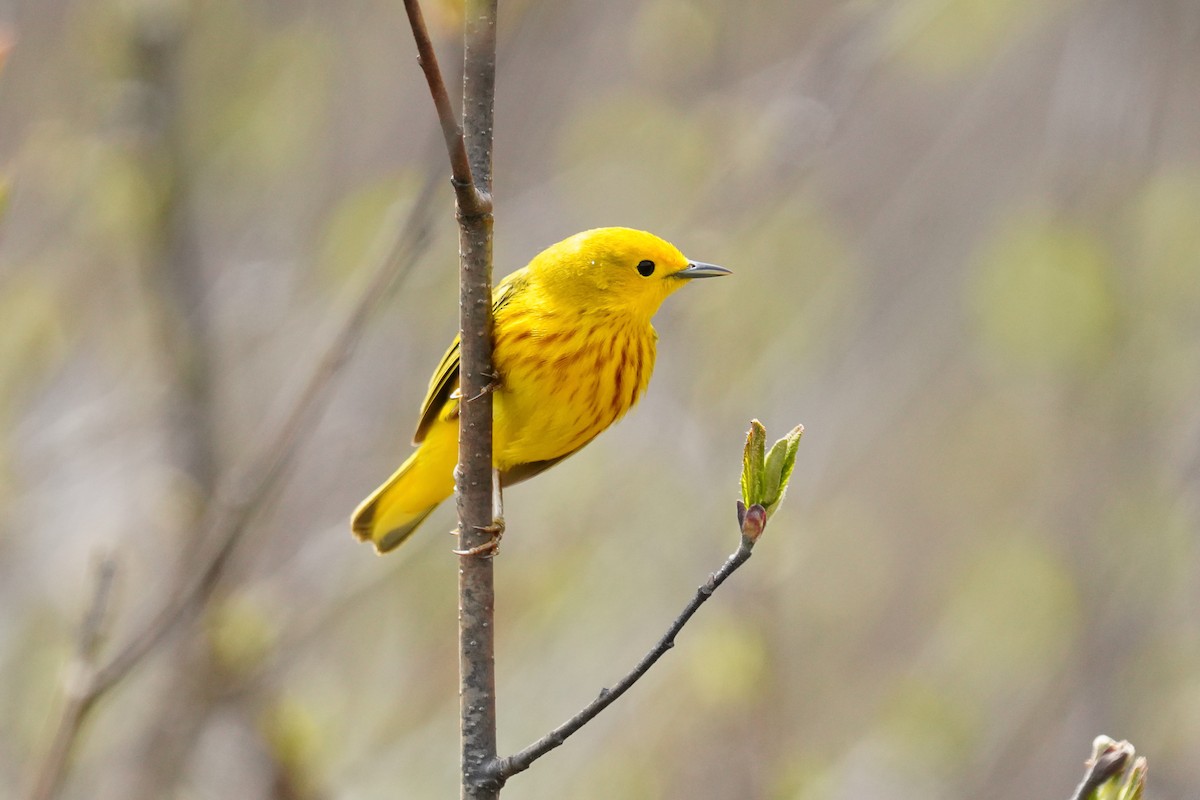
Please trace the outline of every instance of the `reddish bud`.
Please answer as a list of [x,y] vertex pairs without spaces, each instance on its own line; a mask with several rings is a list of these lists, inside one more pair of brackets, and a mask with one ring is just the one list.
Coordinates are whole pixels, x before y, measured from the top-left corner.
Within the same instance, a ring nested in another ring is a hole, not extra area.
[[743,536],[750,544],[754,544],[762,534],[767,522],[767,510],[761,505],[757,503],[745,509],[739,502],[739,514],[741,525],[741,532]]

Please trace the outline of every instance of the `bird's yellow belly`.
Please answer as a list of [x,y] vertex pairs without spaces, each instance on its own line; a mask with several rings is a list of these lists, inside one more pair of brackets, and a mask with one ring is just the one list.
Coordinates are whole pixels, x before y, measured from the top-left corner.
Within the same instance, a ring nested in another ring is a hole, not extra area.
[[642,332],[631,326],[603,335],[578,332],[528,337],[521,347],[503,335],[496,338],[495,363],[501,377],[494,401],[494,449],[496,465],[503,470],[524,464],[560,458],[579,449],[628,411],[647,387],[654,360],[654,331],[647,324]]

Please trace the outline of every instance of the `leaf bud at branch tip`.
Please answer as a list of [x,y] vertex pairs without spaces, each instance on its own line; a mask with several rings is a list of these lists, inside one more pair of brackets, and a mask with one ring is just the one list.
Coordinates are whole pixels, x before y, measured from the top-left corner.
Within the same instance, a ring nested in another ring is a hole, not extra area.
[[[1128,741],[1116,741],[1106,736],[1099,736],[1094,740],[1092,755],[1088,762],[1089,774],[1077,795],[1085,800],[1143,800],[1147,769],[1147,763],[1145,757],[1137,757],[1133,747]],[[1090,785],[1091,791],[1082,791]]]
[[784,437],[780,439],[767,451],[765,427],[757,420],[752,420],[745,443],[741,481],[742,500],[739,506],[739,524],[744,524],[745,509],[760,505],[768,516],[776,510],[784,498],[794,467],[799,444],[804,429],[802,425],[797,425]]

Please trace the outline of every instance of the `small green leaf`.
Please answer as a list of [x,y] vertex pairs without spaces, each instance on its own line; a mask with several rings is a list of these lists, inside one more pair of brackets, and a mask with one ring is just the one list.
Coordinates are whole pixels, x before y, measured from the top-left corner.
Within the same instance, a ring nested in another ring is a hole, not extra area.
[[744,451],[741,484],[743,506],[748,508],[757,505],[762,506],[768,516],[776,509],[784,497],[794,467],[800,439],[803,432],[803,426],[797,426],[784,437],[774,443],[769,452],[765,452],[766,431],[758,420],[752,420]]
[[800,439],[803,433],[803,426],[798,425],[772,446],[765,463],[765,493],[762,501],[768,514],[773,513],[784,498],[791,475],[794,469]]
[[764,470],[762,503],[769,508],[780,494],[780,481],[782,476],[784,460],[786,456],[787,444],[784,439],[777,440],[766,455]]
[[766,433],[765,428],[758,420],[754,419],[748,432],[744,451],[741,484],[742,495],[744,504],[748,507],[761,503],[762,491],[762,477],[764,465]]
[[1143,800],[1148,766],[1145,757],[1139,757],[1135,760],[1133,768],[1127,774],[1121,800]]

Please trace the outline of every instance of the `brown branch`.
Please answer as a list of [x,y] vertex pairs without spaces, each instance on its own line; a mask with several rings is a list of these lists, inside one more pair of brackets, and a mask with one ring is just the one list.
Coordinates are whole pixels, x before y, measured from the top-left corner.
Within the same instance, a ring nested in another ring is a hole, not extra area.
[[708,577],[656,644],[637,664],[633,669],[610,688],[603,688],[594,700],[566,721],[516,754],[498,759],[490,767],[490,773],[501,784],[510,777],[528,769],[534,761],[560,746],[570,737],[627,691],[664,655],[674,647],[676,637],[696,612],[725,580],[750,558],[754,546],[765,525],[765,513],[760,506],[754,506],[744,517],[740,544],[719,569]]
[[473,800],[496,798],[502,785],[488,769],[496,760],[495,672],[494,667],[494,579],[490,552],[484,552],[494,539],[492,452],[492,396],[488,389],[495,379],[492,366],[492,214],[491,189],[497,0],[467,0],[464,15],[463,127],[455,119],[418,0],[404,0],[422,66],[443,131],[456,192],[460,253],[460,387],[461,391],[459,457],[456,478],[460,547],[459,596],[460,712],[462,798]]
[[[418,62],[424,72],[440,123],[451,167],[452,179],[460,214],[473,215],[491,213],[491,203],[488,191],[479,187],[490,186],[490,166],[488,176],[478,182],[474,179],[463,131],[455,116],[438,62],[418,0],[403,0],[418,52]],[[490,120],[491,107],[489,103],[488,115]],[[471,22],[468,12],[467,23]],[[496,19],[494,12],[490,19]],[[492,73],[494,83],[494,66]]]
[[[475,182],[472,195],[486,201],[472,208],[463,203],[459,192],[458,217],[460,232],[460,304],[461,350],[460,381],[463,398],[460,423],[459,464],[457,474],[460,550],[468,552],[486,547],[494,534],[493,484],[492,460],[492,393],[488,390],[496,379],[492,364],[492,231],[491,196],[497,0],[466,0],[464,12],[464,53],[463,96],[465,145]],[[460,556],[459,587],[460,718],[462,793],[463,800],[495,800],[502,785],[486,769],[497,757],[497,730],[494,657],[494,591],[493,566],[490,556]]]

